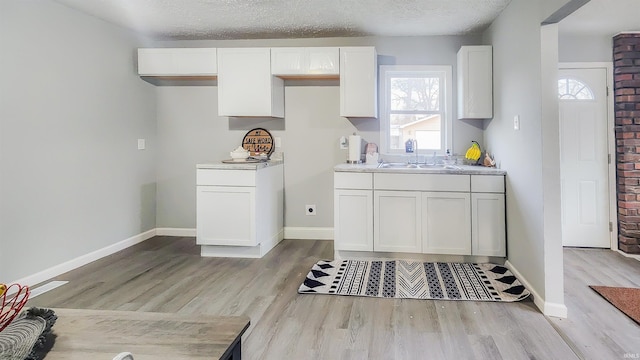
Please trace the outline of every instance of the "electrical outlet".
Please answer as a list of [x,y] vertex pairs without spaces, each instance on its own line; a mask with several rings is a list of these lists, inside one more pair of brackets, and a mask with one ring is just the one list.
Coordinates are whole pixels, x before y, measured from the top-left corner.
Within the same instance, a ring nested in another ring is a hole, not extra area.
[[346,137],[342,136],[339,141],[339,145],[340,149],[348,149],[348,141]]
[[145,139],[137,139],[137,144],[138,150],[144,150],[146,147],[146,143]]
[[305,215],[310,216],[315,216],[316,214],[316,205],[314,204],[312,205],[305,205]]

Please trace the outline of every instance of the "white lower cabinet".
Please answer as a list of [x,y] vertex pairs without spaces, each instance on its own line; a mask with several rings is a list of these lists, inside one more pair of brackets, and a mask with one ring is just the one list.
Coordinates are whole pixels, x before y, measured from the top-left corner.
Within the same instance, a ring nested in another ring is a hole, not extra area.
[[255,187],[209,186],[197,186],[197,212],[196,216],[197,228],[197,243],[203,245],[220,245],[253,246],[257,245],[255,230]]
[[334,172],[334,224],[336,253],[343,250],[353,251],[419,253],[430,254],[489,256],[506,257],[505,197],[504,175],[430,174],[367,173],[363,172]]
[[388,252],[401,252],[418,253],[422,252],[421,233],[421,192],[399,191],[374,191],[374,250]]
[[472,255],[493,256],[506,257],[506,235],[505,212],[505,195],[500,193],[471,193],[472,233]]
[[215,257],[262,257],[282,240],[284,235],[283,226],[283,165],[276,165],[252,170],[237,170],[230,168],[198,168],[196,174],[196,243],[201,246],[201,255]]
[[335,240],[334,247],[337,250],[362,251],[373,251],[373,194],[372,190],[335,189],[334,194],[334,236]]
[[372,189],[373,177],[372,173],[356,173],[334,172],[334,249],[337,251],[373,251],[373,191]]
[[459,192],[424,192],[422,196],[422,252],[432,254],[445,254],[466,255],[471,254],[471,225],[470,194]]

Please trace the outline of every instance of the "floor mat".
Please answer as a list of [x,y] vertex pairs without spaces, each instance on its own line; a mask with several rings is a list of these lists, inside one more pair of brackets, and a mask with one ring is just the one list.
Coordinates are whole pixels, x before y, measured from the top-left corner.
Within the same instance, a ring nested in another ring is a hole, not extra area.
[[640,288],[611,287],[605,286],[588,286],[598,293],[610,303],[632,319],[637,323],[640,324]]
[[524,299],[531,294],[505,266],[488,263],[467,263],[425,262],[401,260],[382,260],[378,261],[352,260],[323,261],[315,263],[297,292],[301,293],[364,296],[374,297],[453,300],[496,301],[514,302]]

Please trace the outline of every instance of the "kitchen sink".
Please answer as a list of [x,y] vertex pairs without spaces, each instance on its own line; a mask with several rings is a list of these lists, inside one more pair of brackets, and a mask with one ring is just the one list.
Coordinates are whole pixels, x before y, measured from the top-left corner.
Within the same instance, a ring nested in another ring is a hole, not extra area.
[[399,169],[414,168],[418,168],[419,166],[415,164],[401,163],[382,163],[377,167],[382,168],[394,168]]
[[377,168],[392,169],[451,169],[460,170],[461,168],[455,165],[435,164],[419,164],[397,163],[381,163]]

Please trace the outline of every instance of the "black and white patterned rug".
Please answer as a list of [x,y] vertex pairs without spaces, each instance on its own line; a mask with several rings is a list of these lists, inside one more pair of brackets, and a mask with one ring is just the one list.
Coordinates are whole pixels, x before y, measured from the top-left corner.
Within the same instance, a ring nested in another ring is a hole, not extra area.
[[531,294],[505,266],[488,263],[481,264],[465,263],[425,262],[405,260],[372,261],[358,260],[348,260],[326,261],[322,260],[315,264],[298,290],[300,293],[365,296],[372,297],[425,299],[492,301],[514,302],[524,299]]

